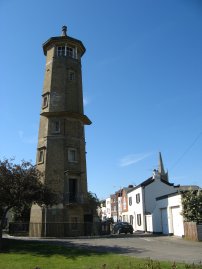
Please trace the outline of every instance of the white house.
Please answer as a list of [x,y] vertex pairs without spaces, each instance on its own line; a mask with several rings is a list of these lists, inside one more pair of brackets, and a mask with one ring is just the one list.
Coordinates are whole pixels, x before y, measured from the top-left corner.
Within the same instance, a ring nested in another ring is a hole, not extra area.
[[164,170],[161,154],[159,154],[159,169],[153,171],[153,176],[143,182],[128,192],[128,211],[129,219],[132,224],[135,231],[138,230],[142,231],[153,232],[153,219],[152,215],[156,207],[156,198],[161,196],[170,194],[176,192],[179,187],[168,181],[168,174]]
[[170,193],[176,192],[176,189],[180,186],[177,186],[161,179],[159,174],[155,170],[155,175],[143,182],[128,193],[128,213],[130,221],[133,220],[132,222],[134,230],[153,232],[153,227],[152,214],[156,207],[156,198],[160,196],[166,195]]
[[144,226],[143,217],[144,213],[143,202],[143,194],[142,189],[139,184],[139,186],[136,187],[128,193],[128,217],[129,221],[133,226],[134,230],[140,230],[144,231]]
[[110,197],[106,199],[106,218],[111,218],[111,198]]
[[98,215],[102,221],[103,220],[106,219],[106,214],[107,216],[106,211],[105,201],[104,203],[103,201],[97,209]]

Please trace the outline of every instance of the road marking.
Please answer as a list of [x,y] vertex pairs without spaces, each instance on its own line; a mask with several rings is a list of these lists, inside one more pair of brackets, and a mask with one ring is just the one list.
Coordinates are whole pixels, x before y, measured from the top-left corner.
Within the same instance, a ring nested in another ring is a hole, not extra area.
[[154,240],[146,238],[141,238],[140,236],[140,239],[150,242]]

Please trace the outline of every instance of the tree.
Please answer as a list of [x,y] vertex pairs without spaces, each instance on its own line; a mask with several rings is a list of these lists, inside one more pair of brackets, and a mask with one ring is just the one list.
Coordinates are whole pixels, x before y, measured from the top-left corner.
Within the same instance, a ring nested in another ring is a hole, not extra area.
[[29,162],[23,161],[19,164],[14,164],[12,159],[4,159],[2,162],[0,159],[0,250],[2,247],[2,231],[4,227],[6,216],[9,210],[14,209],[20,212],[24,208],[30,207],[34,203],[41,205],[47,205],[45,206],[56,204],[58,201],[58,196],[49,188],[39,180],[44,176],[36,168],[36,167]]
[[97,215],[97,209],[100,204],[100,202],[98,198],[97,199],[97,195],[89,191],[87,194],[87,198],[90,210],[91,209],[93,213],[93,214]]
[[12,216],[13,216],[12,220],[15,222],[29,222],[30,218],[31,205],[23,205],[23,206],[19,208],[20,207],[15,208],[17,207],[12,208]]
[[185,221],[192,222],[190,221],[198,222],[196,223],[202,222],[202,190],[198,189],[200,190],[192,190],[186,191],[182,193],[182,201],[183,209],[182,214],[185,220]]
[[92,213],[93,216],[99,218],[98,214],[98,210],[100,203],[99,199],[98,199],[96,194],[91,192],[92,191],[88,191],[87,193],[87,197],[88,209],[90,209]]

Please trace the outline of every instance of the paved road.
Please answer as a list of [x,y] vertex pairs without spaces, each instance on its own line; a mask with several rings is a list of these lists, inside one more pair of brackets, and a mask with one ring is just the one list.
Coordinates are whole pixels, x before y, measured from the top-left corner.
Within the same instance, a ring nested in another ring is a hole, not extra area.
[[[197,263],[202,262],[202,242],[196,242],[190,241],[172,236],[157,236],[142,234],[136,234],[132,235],[114,235],[110,237],[98,237],[100,238],[93,237],[89,238],[85,237],[81,238],[54,239],[47,239],[25,238],[23,239],[29,240],[33,240],[50,242],[52,244],[61,245],[69,247],[76,247],[90,250],[94,251],[105,252],[111,252],[124,255],[134,256],[142,258],[150,257],[151,259],[162,260],[177,261],[175,262]],[[13,238],[20,239],[18,236]]]

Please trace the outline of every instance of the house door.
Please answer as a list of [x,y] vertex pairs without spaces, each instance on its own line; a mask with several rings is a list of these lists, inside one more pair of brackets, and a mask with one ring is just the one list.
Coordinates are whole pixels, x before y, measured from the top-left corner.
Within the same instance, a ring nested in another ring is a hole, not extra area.
[[162,233],[167,235],[168,233],[169,235],[168,222],[167,208],[163,208],[162,210],[161,208],[161,219],[162,229]]
[[179,236],[183,236],[184,234],[183,218],[181,214],[180,207],[178,206],[174,207],[171,208],[172,216],[173,232],[174,235]]
[[149,232],[153,232],[153,228],[152,215],[146,215],[146,231]]
[[130,215],[130,223],[133,227],[133,215]]

